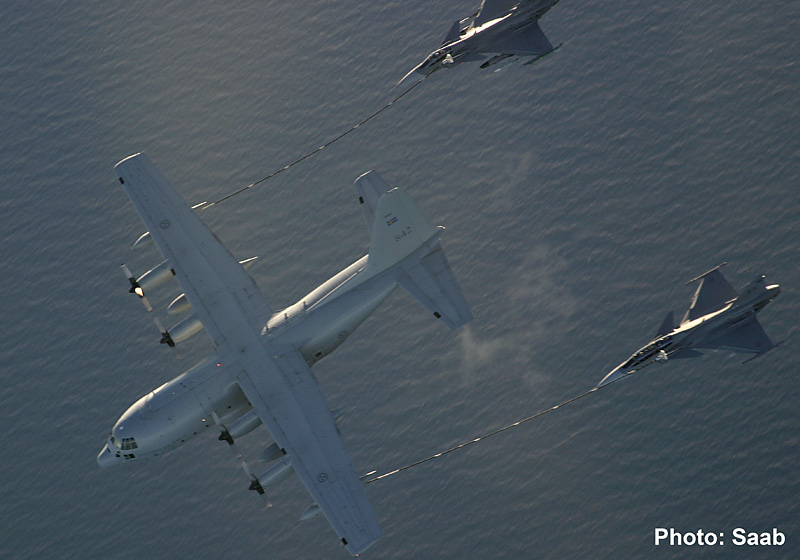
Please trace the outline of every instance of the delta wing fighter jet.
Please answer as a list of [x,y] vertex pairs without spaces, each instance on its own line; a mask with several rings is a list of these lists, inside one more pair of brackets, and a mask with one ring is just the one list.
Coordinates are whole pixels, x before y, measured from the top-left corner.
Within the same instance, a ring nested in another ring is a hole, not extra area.
[[465,62],[482,61],[481,68],[497,65],[496,72],[521,59],[530,58],[525,64],[530,64],[559,48],[554,48],[539,26],[538,21],[559,0],[483,0],[478,11],[469,17],[454,22],[440,47],[407,74],[398,84],[415,73],[426,76],[442,68],[450,68]]
[[738,293],[727,281],[719,270],[726,262],[689,281],[687,285],[699,280],[699,285],[692,299],[691,304],[678,327],[674,326],[673,312],[668,313],[653,340],[605,376],[597,386],[602,387],[652,363],[662,363],[672,359],[691,358],[703,355],[696,349],[720,349],[753,354],[753,358],[765,353],[775,347],[757,320],[756,314],[780,293],[779,285],[765,285],[765,276],[760,275]]
[[[120,417],[96,460],[103,467],[131,463],[169,451],[216,424],[220,439],[229,443],[249,479],[250,489],[264,496],[267,488],[295,472],[315,501],[301,516],[302,520],[322,512],[349,552],[355,555],[369,548],[382,533],[337,427],[334,413],[329,407],[309,367],[336,349],[399,284],[448,326],[455,329],[471,319],[470,311],[438,241],[444,228],[433,226],[400,188],[391,189],[374,171],[357,178],[356,187],[372,237],[368,253],[291,306],[274,313],[251,277],[165,179],[145,155],[139,153],[118,163],[115,171],[166,262],[138,280],[132,279],[132,291],[144,299],[144,290],[175,276],[184,292],[171,306],[171,311],[191,309],[192,315],[171,330],[162,330],[162,342],[171,346],[204,329],[216,348],[210,358],[141,398]],[[263,423],[273,442],[264,442],[260,461],[270,464],[262,473],[253,472],[233,443]]]

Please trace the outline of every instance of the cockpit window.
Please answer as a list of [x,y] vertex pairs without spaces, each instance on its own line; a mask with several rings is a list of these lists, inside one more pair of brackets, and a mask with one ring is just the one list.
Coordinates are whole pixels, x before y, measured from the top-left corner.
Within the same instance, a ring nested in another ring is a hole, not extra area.
[[109,437],[111,442],[118,450],[130,450],[139,448],[134,437],[125,437],[121,439],[117,439],[113,434]]

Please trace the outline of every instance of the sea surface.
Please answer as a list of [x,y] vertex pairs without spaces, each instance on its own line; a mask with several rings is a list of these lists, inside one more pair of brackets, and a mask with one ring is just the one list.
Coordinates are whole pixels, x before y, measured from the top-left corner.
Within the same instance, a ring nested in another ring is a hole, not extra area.
[[[766,332],[782,346],[752,362],[724,351],[649,369],[515,429],[368,486],[367,491],[386,536],[362,556],[373,559],[800,558],[800,386],[798,357],[800,302],[800,5],[796,1],[564,0],[543,17],[541,26],[560,51],[531,66],[512,66],[498,74],[470,65],[436,73],[391,108],[314,157],[201,214],[237,258],[261,257],[250,271],[275,309],[292,303],[365,252],[369,241],[352,182],[370,168],[405,189],[434,221],[447,227],[442,243],[475,317],[467,328],[451,332],[400,289],[338,351],[313,368],[332,407],[348,407],[340,428],[358,470],[386,472],[543,410],[592,388],[604,374],[649,340],[669,309],[681,316],[695,288],[683,283],[726,260],[724,274],[738,288],[762,273],[783,293],[759,315]],[[144,228],[113,173],[115,162],[143,150],[190,203],[217,199],[278,169],[336,136],[392,99],[394,83],[440,44],[452,21],[474,12],[475,1],[291,2],[240,0],[236,2],[3,2],[0,6],[0,326],[3,334],[0,394],[0,559],[347,558],[323,516],[300,524],[298,516],[312,501],[296,477],[271,492],[274,509],[264,510],[225,445],[208,435],[156,459],[102,471],[95,461],[113,423],[132,402],[202,359],[212,346],[200,334],[180,349],[180,359],[159,343],[152,318],[128,291],[120,262],[141,273],[161,261],[156,250],[129,251]],[[654,546],[656,528],[724,533],[723,546]],[[783,532],[783,547],[734,547],[732,530]],[[175,282],[151,294],[156,313],[167,325],[166,304],[180,292]],[[251,459],[270,441],[264,427],[240,442]]]

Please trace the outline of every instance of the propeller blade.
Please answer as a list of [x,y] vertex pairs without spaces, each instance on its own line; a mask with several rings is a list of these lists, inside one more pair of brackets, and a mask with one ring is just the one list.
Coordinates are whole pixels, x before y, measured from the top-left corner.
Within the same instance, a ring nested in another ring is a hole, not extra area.
[[211,416],[221,432],[219,439],[227,442],[239,461],[244,472],[250,481],[249,489],[257,492],[262,498],[267,509],[274,507],[267,497],[264,489],[257,477],[252,471],[235,444],[233,439],[228,430],[222,422],[216,411],[212,411]]
[[163,326],[159,319],[156,317],[154,317],[154,322],[158,329],[161,333],[162,337],[159,342],[162,344],[166,344],[172,349],[175,354],[176,358],[180,359],[180,355],[177,350],[176,346],[169,333]]
[[243,456],[236,445],[234,440],[227,428],[221,421],[219,417],[215,411],[212,411],[211,415],[220,431],[219,441],[226,441],[233,452],[237,459],[242,460]]
[[266,507],[272,509],[273,505],[267,497],[264,489],[260,482],[244,460],[242,460],[241,465],[245,473],[251,481],[249,489],[257,492],[262,498]]
[[154,322],[162,335],[162,339],[160,341],[161,344],[166,344],[171,347],[175,347],[175,344],[169,334],[169,333],[163,326],[159,319],[155,316]]

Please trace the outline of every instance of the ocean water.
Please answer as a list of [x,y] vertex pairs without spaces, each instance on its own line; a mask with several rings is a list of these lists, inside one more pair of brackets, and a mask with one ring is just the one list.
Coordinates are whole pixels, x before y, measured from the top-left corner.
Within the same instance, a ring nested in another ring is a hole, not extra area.
[[[367,490],[386,536],[364,555],[371,558],[796,558],[800,552],[798,375],[800,122],[799,7],[795,2],[630,1],[559,2],[540,23],[560,52],[532,66],[492,73],[470,65],[437,73],[395,106],[339,142],[273,179],[202,214],[235,256],[261,258],[251,273],[276,309],[294,301],[364,253],[369,241],[351,181],[370,168],[404,188],[435,221],[446,225],[445,250],[476,318],[465,330],[451,332],[398,290],[342,348],[314,368],[330,403],[349,409],[340,427],[357,469],[386,472],[559,403],[588,389],[652,335],[667,310],[683,313],[693,290],[683,283],[719,263],[736,288],[762,273],[783,292],[759,317],[780,348],[748,364],[725,352],[650,369],[512,431],[371,485]],[[272,492],[273,510],[264,510],[226,448],[212,437],[198,438],[168,455],[119,469],[101,470],[94,460],[115,420],[136,398],[187,369],[211,349],[201,336],[182,347],[180,360],[161,345],[151,319],[127,292],[121,261],[140,273],[160,261],[156,252],[132,253],[128,248],[144,228],[112,173],[115,162],[144,150],[189,202],[214,200],[272,172],[340,133],[390,99],[392,85],[440,43],[452,21],[474,11],[474,2],[312,2],[230,2],[205,6],[190,2],[8,2],[0,5],[0,210],[2,217],[2,424],[0,558],[346,558],[325,518],[296,521],[311,499],[295,478]],[[654,546],[654,528],[726,533],[723,547]],[[787,536],[783,547],[734,547],[730,535],[737,526],[756,533],[778,529]],[[269,439],[261,427],[240,444],[253,456]],[[178,292],[175,284],[152,294],[159,314]]]

